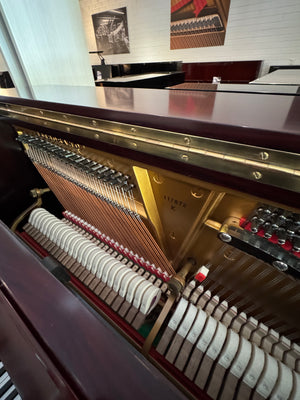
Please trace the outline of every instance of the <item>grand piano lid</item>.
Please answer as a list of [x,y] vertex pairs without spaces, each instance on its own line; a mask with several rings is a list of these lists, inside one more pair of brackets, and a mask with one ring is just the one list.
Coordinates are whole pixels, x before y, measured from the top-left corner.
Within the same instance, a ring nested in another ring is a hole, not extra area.
[[264,84],[273,85],[292,85],[299,86],[300,84],[300,68],[295,66],[293,69],[293,67],[289,68],[285,68],[283,67],[275,70],[265,75],[250,82],[250,84],[261,84],[266,85]]
[[292,96],[300,96],[300,85],[288,85],[254,84],[248,84],[226,83],[214,83],[192,82],[185,82],[180,84],[168,87],[169,90],[182,90],[201,91],[224,92],[235,92],[248,93],[285,95]]

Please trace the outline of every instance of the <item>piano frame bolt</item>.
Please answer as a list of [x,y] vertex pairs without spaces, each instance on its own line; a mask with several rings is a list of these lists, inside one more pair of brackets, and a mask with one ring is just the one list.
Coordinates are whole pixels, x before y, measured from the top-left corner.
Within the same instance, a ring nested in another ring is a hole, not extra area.
[[226,243],[227,243],[231,242],[232,238],[232,236],[228,233],[229,225],[226,223],[224,223],[221,227],[218,233],[218,236],[220,240]]
[[227,243],[231,242],[232,238],[230,234],[229,236],[229,234],[225,232],[221,232],[220,234],[219,232],[219,236],[220,240],[221,240],[226,243]]

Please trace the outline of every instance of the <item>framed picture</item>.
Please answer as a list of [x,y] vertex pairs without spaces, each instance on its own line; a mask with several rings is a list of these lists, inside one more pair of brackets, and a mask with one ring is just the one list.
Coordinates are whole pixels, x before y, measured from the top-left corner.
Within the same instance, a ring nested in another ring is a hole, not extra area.
[[127,12],[126,7],[122,7],[124,8],[120,8],[99,13],[92,15],[94,29],[97,47],[98,51],[103,51],[104,56],[105,55],[126,53],[130,53],[129,46],[129,38],[128,31]]
[[215,46],[224,45],[228,17],[230,4],[230,0],[171,0],[171,15],[170,38],[170,49],[177,49]]

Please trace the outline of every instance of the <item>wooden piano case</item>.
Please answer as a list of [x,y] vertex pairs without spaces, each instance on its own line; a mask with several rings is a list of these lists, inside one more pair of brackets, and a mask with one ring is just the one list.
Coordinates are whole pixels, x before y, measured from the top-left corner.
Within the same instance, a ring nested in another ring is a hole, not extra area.
[[[178,344],[179,327],[170,329],[179,306],[186,300],[195,313],[204,310],[209,321],[222,303],[236,313],[229,324],[226,312],[216,326],[226,329],[228,344],[235,332],[244,340],[246,328],[252,324],[264,324],[278,339],[269,353],[263,344],[259,347],[268,361],[281,339],[296,346],[300,339],[298,282],[299,272],[297,234],[283,237],[281,246],[275,231],[277,243],[265,239],[262,226],[270,221],[265,218],[256,232],[255,225],[261,212],[292,219],[295,224],[299,215],[299,128],[293,122],[297,117],[299,97],[243,93],[177,92],[128,90],[135,100],[121,110],[102,101],[105,95],[111,99],[119,92],[114,88],[90,88],[97,91],[97,104],[85,106],[4,97],[0,98],[2,171],[2,179],[1,218],[8,225],[35,200],[29,196],[30,189],[50,187],[52,192],[43,194],[43,207],[58,219],[65,208],[81,219],[79,230],[85,219],[93,228],[99,228],[106,216],[94,200],[92,190],[86,187],[95,177],[88,172],[86,181],[82,169],[67,181],[64,174],[74,171],[74,163],[54,177],[54,163],[60,169],[60,160],[51,158],[54,152],[104,171],[101,176],[115,188],[116,183],[131,194],[123,198],[134,203],[146,236],[122,235],[128,227],[116,211],[110,215],[104,247],[119,248],[110,233],[109,228],[134,247],[144,250],[151,263],[146,264],[143,254],[120,252],[143,274],[153,274],[161,284],[161,297],[158,304],[137,328],[128,319],[131,308],[125,316],[111,309],[80,275],[63,266],[64,256],[49,243],[44,250],[41,244],[48,242],[31,228],[22,230],[28,216],[16,228],[17,236],[1,224],[0,303],[0,356],[20,393],[25,398],[140,398],[217,398],[218,393],[211,388],[215,378],[213,371],[220,371],[219,360],[203,353],[194,378],[189,374],[195,361],[191,351],[185,369],[179,367],[185,342]],[[289,394],[291,399],[297,389],[298,362],[292,371],[294,382]],[[245,381],[241,380],[235,394],[250,393]],[[134,230],[131,202],[124,218]],[[197,278],[201,265],[209,275],[202,283]],[[148,231],[158,244],[157,254],[151,253],[152,240]],[[257,386],[251,386],[251,396],[257,396],[260,381],[257,377]],[[218,383],[224,392],[229,373]],[[104,210],[109,210],[118,195],[113,195]],[[69,214],[64,214],[66,223],[73,227]],[[31,159],[46,182],[39,175],[26,156]],[[202,369],[210,364],[210,373],[206,376]],[[45,168],[47,159],[51,161],[51,168]],[[50,254],[60,254],[54,262]],[[278,390],[279,380],[274,386],[273,393]],[[151,256],[157,261],[152,268]],[[253,325],[252,334],[259,329]],[[182,273],[187,264],[190,270]],[[115,229],[117,219],[121,225]]]

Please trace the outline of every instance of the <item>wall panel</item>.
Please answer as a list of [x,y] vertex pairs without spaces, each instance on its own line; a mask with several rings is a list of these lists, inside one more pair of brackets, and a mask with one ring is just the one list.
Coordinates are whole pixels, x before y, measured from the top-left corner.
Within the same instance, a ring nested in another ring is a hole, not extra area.
[[[125,1],[115,0],[79,0],[89,50],[95,50],[96,46],[91,16],[94,13],[126,6],[127,10],[129,28],[130,54],[122,54],[105,57],[107,62],[113,64],[142,62],[179,60],[185,62],[200,62],[238,60],[265,60],[262,72],[267,71],[269,65],[280,64],[300,64],[300,0],[287,0],[283,2],[278,0],[231,0],[227,31],[224,46],[175,50],[170,50],[170,35],[169,31],[170,15],[170,1],[164,0],[129,0]],[[97,56],[90,56],[91,65],[99,62]]]

